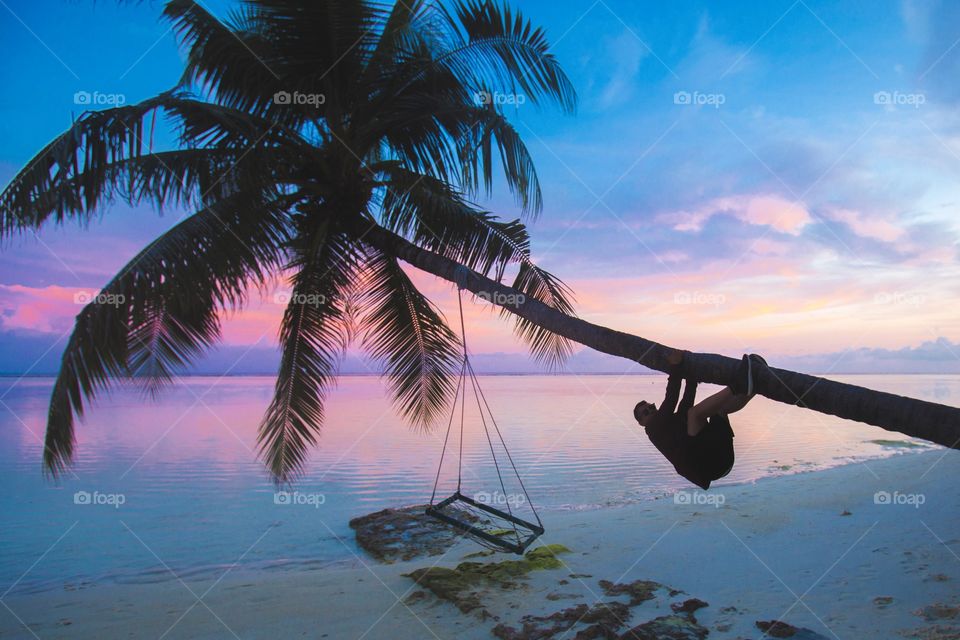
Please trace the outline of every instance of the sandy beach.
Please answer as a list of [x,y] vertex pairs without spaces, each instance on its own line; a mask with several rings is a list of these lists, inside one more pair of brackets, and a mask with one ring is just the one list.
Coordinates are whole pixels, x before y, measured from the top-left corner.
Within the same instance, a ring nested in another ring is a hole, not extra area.
[[[91,584],[34,594],[8,593],[0,611],[0,636],[52,638],[299,638],[486,638],[522,632],[524,615],[546,617],[581,605],[620,602],[621,632],[672,613],[670,606],[695,598],[707,603],[695,612],[696,623],[714,638],[761,638],[757,621],[781,620],[803,630],[795,638],[960,638],[960,536],[957,528],[960,499],[954,480],[960,472],[960,453],[938,450],[858,463],[817,472],[761,480],[754,484],[719,487],[707,493],[692,492],[623,507],[548,515],[542,544],[561,544],[571,551],[559,554],[560,568],[536,570],[519,577],[511,588],[477,585],[482,607],[467,613],[403,575],[424,567],[455,567],[480,547],[463,540],[440,555],[385,565],[362,553],[346,566],[325,566],[269,571],[225,570],[217,578],[182,579],[169,574],[153,584]],[[610,585],[632,585],[638,580],[659,583],[642,602],[630,604],[629,588],[618,595]],[[584,620],[555,633],[514,637],[575,637],[588,626]],[[468,560],[493,563],[514,557],[498,554]],[[527,617],[528,630],[545,624]]]

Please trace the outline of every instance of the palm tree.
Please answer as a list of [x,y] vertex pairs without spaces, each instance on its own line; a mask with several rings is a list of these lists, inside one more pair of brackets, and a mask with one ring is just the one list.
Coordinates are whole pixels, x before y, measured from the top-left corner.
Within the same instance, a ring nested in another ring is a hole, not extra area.
[[[219,338],[221,312],[244,305],[252,284],[265,291],[279,274],[292,286],[279,333],[282,353],[273,399],[258,430],[261,455],[278,483],[295,478],[322,425],[324,400],[346,346],[355,340],[382,363],[399,411],[415,424],[430,425],[451,399],[461,345],[438,310],[414,285],[400,265],[401,260],[501,304],[536,357],[554,366],[571,352],[571,340],[666,372],[668,347],[576,319],[567,286],[532,262],[526,225],[542,208],[541,191],[531,156],[494,95],[522,95],[533,104],[553,103],[570,112],[577,97],[542,33],[514,10],[490,0],[457,0],[448,8],[422,0],[386,6],[363,1],[252,0],[223,21],[190,0],[172,0],[164,8],[187,50],[186,69],[177,87],[138,104],[86,113],[35,157],[0,194],[0,237],[38,229],[46,223],[87,222],[95,211],[117,200],[195,210],[135,256],[78,315],[51,395],[44,455],[45,469],[56,477],[71,462],[75,419],[95,395],[120,379],[131,379],[156,393]],[[960,439],[960,410],[771,368],[757,383],[760,392],[774,399],[894,429],[954,447]],[[523,212],[519,220],[504,221],[471,202],[490,189],[499,172]],[[708,354],[688,354],[686,374],[703,381],[725,383],[733,378],[735,360]],[[158,114],[168,117],[178,134],[175,148],[153,150],[152,132]]]
[[[277,481],[296,475],[323,422],[324,397],[345,347],[356,337],[384,366],[399,409],[416,424],[429,425],[451,396],[461,345],[437,309],[415,287],[393,254],[368,241],[364,228],[371,222],[472,270],[501,279],[512,264],[519,267],[513,287],[563,312],[573,311],[565,286],[530,260],[529,237],[522,220],[503,221],[471,204],[469,197],[491,189],[497,165],[527,219],[541,210],[541,193],[531,156],[492,95],[505,92],[574,109],[575,91],[549,50],[543,33],[514,11],[489,1],[461,0],[448,9],[422,0],[388,6],[359,0],[318,2],[254,0],[222,21],[191,0],[172,0],[163,10],[185,45],[187,65],[178,87],[137,104],[83,114],[71,128],[44,148],[0,195],[0,231],[4,236],[41,227],[46,222],[88,221],[93,211],[116,200],[196,210],[137,254],[78,316],[51,396],[44,456],[45,468],[56,476],[70,461],[74,446],[74,420],[89,399],[118,379],[132,378],[154,393],[218,339],[221,312],[244,304],[251,283],[265,289],[281,273],[293,288],[280,331],[282,355],[274,396],[259,430],[260,451]],[[570,351],[567,341],[522,320],[517,327],[539,356],[554,361]],[[179,136],[175,149],[153,150],[152,132],[157,114],[168,116]]]

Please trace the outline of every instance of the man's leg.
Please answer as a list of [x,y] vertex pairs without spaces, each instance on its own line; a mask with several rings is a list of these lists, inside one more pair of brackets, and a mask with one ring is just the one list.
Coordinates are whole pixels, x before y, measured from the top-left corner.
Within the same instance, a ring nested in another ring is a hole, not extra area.
[[751,400],[753,396],[734,394],[731,388],[727,387],[703,400],[689,409],[687,415],[687,431],[689,436],[695,436],[704,428],[709,417],[720,414],[728,415],[742,409]]

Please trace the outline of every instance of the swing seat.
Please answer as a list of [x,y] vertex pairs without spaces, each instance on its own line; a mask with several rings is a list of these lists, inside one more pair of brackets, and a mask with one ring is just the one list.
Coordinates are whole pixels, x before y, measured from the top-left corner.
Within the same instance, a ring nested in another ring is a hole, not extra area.
[[447,498],[426,508],[426,514],[442,521],[458,529],[488,547],[522,555],[531,544],[545,532],[543,527],[486,504],[477,501],[457,491]]

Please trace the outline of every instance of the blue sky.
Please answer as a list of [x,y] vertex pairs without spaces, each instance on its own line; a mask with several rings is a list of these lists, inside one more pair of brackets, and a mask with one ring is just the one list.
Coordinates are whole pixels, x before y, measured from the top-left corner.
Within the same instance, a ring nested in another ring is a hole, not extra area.
[[[581,103],[575,116],[521,104],[511,115],[537,161],[545,197],[545,214],[532,228],[536,258],[574,287],[585,318],[689,349],[735,353],[754,348],[786,359],[833,353],[815,366],[826,367],[851,350],[916,348],[925,343],[941,346],[942,368],[957,365],[951,346],[960,342],[958,306],[960,123],[960,8],[957,3],[911,0],[883,2],[598,2],[521,2],[521,11],[546,29],[555,52],[578,90]],[[0,182],[5,182],[84,108],[73,100],[79,90],[136,102],[171,87],[179,77],[182,59],[159,2],[4,2],[0,32],[8,63],[0,71],[4,92],[0,100]],[[177,217],[116,206],[89,230],[47,229],[39,237],[7,242],[0,257],[0,345],[18,342],[18,355],[0,368],[8,371],[28,367],[35,350],[63,336],[76,309],[61,302],[78,290],[100,287],[130,256]],[[524,350],[491,314],[476,314],[478,351],[520,353]],[[279,312],[262,307],[226,327],[225,338],[232,347],[252,344]],[[517,210],[502,190],[486,204],[509,217]],[[450,302],[448,286],[423,280],[424,288],[445,306]],[[209,2],[215,13],[233,5]]]

